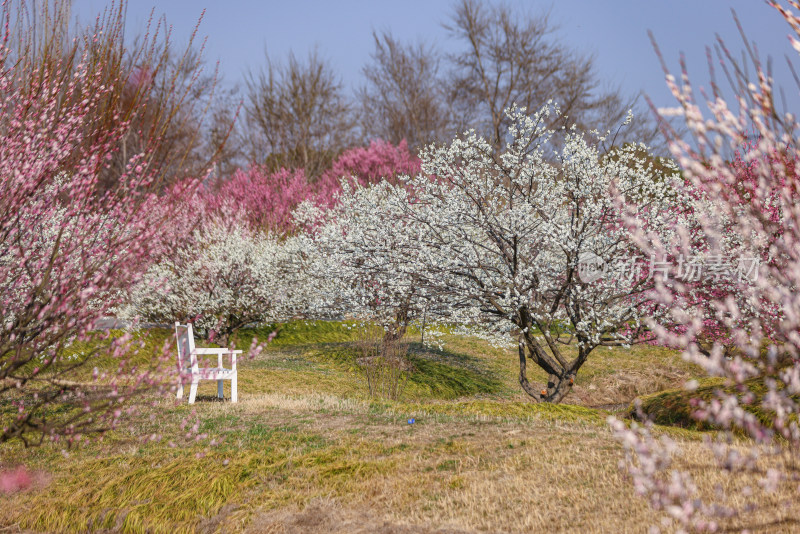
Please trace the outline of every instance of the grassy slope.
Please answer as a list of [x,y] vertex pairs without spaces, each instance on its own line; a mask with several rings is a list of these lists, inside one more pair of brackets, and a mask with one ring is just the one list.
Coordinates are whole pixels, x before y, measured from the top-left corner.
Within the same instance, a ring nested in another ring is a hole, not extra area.
[[[761,405],[767,390],[763,377],[746,380],[746,390],[741,390],[735,386],[728,384],[721,378],[707,378],[699,380],[699,387],[693,391],[688,391],[682,388],[673,388],[643,396],[641,400],[641,410],[650,419],[660,425],[666,425],[688,429],[705,431],[714,428],[704,422],[698,421],[691,415],[698,409],[694,404],[697,399],[708,403],[718,398],[717,393],[721,391],[728,395],[736,395],[741,401],[744,393],[752,394],[754,399],[749,403],[740,403],[744,410],[756,416],[762,423],[771,426],[775,412],[765,410]],[[632,405],[629,409],[629,414],[632,418],[637,416],[635,409]]]
[[[258,369],[271,371],[252,375],[254,391],[270,393],[306,393],[317,391],[342,395],[363,395],[364,387],[355,365],[352,343],[356,338],[351,331],[339,323],[321,322],[311,323],[300,322],[282,326],[263,356],[253,363]],[[527,401],[518,384],[518,364],[516,351],[495,348],[480,340],[444,335],[444,351],[423,347],[412,334],[410,357],[416,369],[405,392],[405,400],[429,401],[461,398],[469,396],[499,400]],[[578,374],[575,387],[566,402],[591,407],[628,404],[634,397],[681,385],[699,371],[682,360],[673,351],[653,346],[636,346],[630,349],[597,348]],[[253,339],[266,340],[271,328],[245,330],[239,337],[239,345],[247,345]],[[542,384],[546,379],[546,375],[534,366],[529,366],[529,378]]]
[[[590,406],[629,402],[634,395],[656,391],[664,380],[676,386],[694,371],[669,352],[641,346],[627,351],[600,351],[586,366],[567,405],[530,405],[518,391],[515,355],[472,339],[446,337],[446,350],[430,350],[414,343],[410,351],[415,370],[401,402],[370,401],[354,362],[351,332],[336,323],[297,323],[283,327],[277,337],[258,358],[240,363],[240,404],[211,402],[216,384],[204,382],[194,408],[161,397],[142,407],[133,428],[64,456],[52,447],[26,452],[14,446],[0,449],[0,464],[12,465],[21,461],[48,474],[50,481],[9,499],[0,509],[0,527],[45,531],[206,532],[433,532],[442,526],[461,531],[509,532],[571,530],[585,532],[628,531],[655,521],[651,512],[618,473],[620,449],[605,427],[605,412]],[[692,465],[713,465],[692,440],[685,442]],[[207,439],[186,438],[181,423],[195,417]],[[163,343],[166,332],[149,332],[141,356]],[[248,345],[252,336],[265,340],[269,329],[242,332],[239,345]],[[140,437],[156,433],[164,436],[160,442],[143,444]],[[706,486],[719,482],[713,469]],[[416,525],[415,530],[404,530],[398,525]],[[211,438],[222,443],[209,447]]]

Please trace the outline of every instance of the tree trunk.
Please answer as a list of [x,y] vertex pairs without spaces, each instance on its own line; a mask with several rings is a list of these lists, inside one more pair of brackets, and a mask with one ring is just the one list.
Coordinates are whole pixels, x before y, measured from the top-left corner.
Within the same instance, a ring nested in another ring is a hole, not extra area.
[[397,312],[393,325],[392,323],[385,334],[383,340],[384,344],[391,344],[400,340],[405,335],[408,324],[408,309],[404,307]]
[[529,356],[526,352],[527,343],[522,333],[519,338],[518,348],[520,369],[519,381],[522,388],[531,398],[538,402],[560,403],[571,390],[574,383],[574,377],[577,369],[573,369],[576,363],[581,363],[585,358],[580,357],[575,360],[572,365],[560,368],[549,369],[551,370],[546,387],[538,389],[528,381],[527,374],[527,360]]
[[527,363],[526,365],[525,343],[520,336],[519,347],[519,360],[520,368],[519,381],[521,386],[526,393],[538,402],[543,400],[539,392],[537,392],[534,386],[528,381],[526,371]]

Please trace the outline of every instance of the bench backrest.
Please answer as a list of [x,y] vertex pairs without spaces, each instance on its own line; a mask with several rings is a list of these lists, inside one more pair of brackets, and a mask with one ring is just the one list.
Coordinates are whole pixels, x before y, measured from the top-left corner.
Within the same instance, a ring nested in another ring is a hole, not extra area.
[[195,348],[193,332],[191,323],[183,325],[176,321],[175,326],[178,354],[178,366],[179,372],[185,372],[191,369],[195,372],[198,368],[198,363],[196,355],[194,354]]

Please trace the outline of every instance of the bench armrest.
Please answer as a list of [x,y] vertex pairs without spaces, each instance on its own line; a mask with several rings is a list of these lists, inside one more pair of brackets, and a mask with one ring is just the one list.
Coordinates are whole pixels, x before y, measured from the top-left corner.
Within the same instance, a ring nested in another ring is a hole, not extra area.
[[232,350],[228,348],[195,348],[195,353],[199,355],[218,354],[238,354],[242,353],[242,350]]
[[231,366],[232,370],[236,371],[236,355],[242,353],[242,350],[234,350],[227,348],[195,348],[195,355],[209,355],[216,354],[218,357],[218,368],[223,368],[223,364],[222,359],[224,354],[230,354],[231,358]]

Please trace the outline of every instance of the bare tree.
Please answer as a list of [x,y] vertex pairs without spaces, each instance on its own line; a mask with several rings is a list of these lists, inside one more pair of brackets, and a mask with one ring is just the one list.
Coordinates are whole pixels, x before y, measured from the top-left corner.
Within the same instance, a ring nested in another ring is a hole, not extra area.
[[[636,98],[625,99],[616,88],[602,88],[591,56],[582,55],[554,40],[555,27],[548,12],[535,16],[517,12],[506,4],[488,5],[480,0],[460,0],[449,23],[443,24],[453,37],[467,43],[466,49],[448,56],[451,66],[451,100],[458,109],[473,114],[469,118],[470,123],[491,141],[496,150],[503,142],[502,136],[509,124],[504,110],[514,104],[535,110],[551,99],[560,106],[562,113],[551,128],[574,123],[582,130],[611,128],[623,122],[627,110],[635,103]],[[627,135],[634,135],[637,141],[652,142],[656,135],[656,128],[646,123]],[[649,112],[636,113],[640,120],[649,118]]]
[[241,127],[242,122],[240,118],[242,113],[243,104],[239,85],[235,86],[221,90],[208,114],[208,126],[204,129],[206,146],[216,149],[217,156],[214,162],[211,179],[214,183],[218,184],[232,176],[237,169],[247,165],[247,131]]
[[126,60],[132,73],[119,97],[118,107],[124,116],[129,116],[133,126],[122,140],[121,150],[110,168],[112,177],[120,171],[128,155],[143,151],[153,137],[162,140],[151,156],[163,171],[166,185],[185,178],[202,178],[214,165],[225,149],[233,124],[229,123],[225,127],[217,126],[216,131],[212,131],[216,116],[211,111],[218,109],[222,102],[216,69],[208,73],[202,57],[202,48],[189,47],[184,53],[176,54],[167,34],[161,49],[154,54],[155,60],[141,62],[132,57]]
[[435,48],[423,42],[405,45],[401,43],[388,32],[373,33],[375,48],[371,56],[372,61],[363,67],[362,71],[367,83],[357,92],[362,110],[362,129],[368,138],[380,138],[395,144],[405,139],[413,150],[429,143],[451,137],[455,127],[451,111],[446,99],[445,85],[439,73],[442,56]]
[[[129,43],[125,34],[126,1],[111,3],[93,23],[83,25],[71,19],[71,0],[48,0],[38,3],[18,0],[9,4],[10,30],[8,45],[9,60],[27,65],[25,72],[32,70],[56,80],[66,80],[86,62],[104,77],[104,85],[114,90],[103,92],[103,101],[93,109],[93,120],[102,121],[109,130],[122,121],[130,126],[110,152],[111,159],[101,171],[97,186],[103,190],[112,189],[132,154],[147,152],[149,167],[159,170],[161,182],[167,184],[186,177],[203,177],[228,138],[224,133],[216,136],[211,144],[205,134],[208,121],[207,112],[217,97],[217,72],[205,72],[201,43],[198,47],[196,36],[201,18],[185,47],[175,48],[165,17],[156,18],[153,12],[141,34]],[[39,88],[31,82],[40,78],[19,77],[10,81],[20,97],[38,98]],[[68,92],[64,83],[59,106],[66,107],[74,103],[65,99]],[[98,140],[87,138],[86,143],[90,144]]]
[[310,53],[306,62],[300,61],[291,53],[286,64],[277,64],[266,54],[266,67],[256,73],[250,73],[247,80],[248,93],[245,108],[248,125],[252,131],[251,160],[269,167],[304,168],[308,177],[319,176],[340,149],[346,146],[352,135],[354,124],[350,102],[344,96],[341,83],[331,67],[315,51]]

